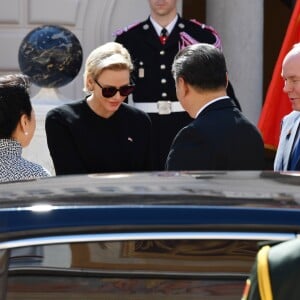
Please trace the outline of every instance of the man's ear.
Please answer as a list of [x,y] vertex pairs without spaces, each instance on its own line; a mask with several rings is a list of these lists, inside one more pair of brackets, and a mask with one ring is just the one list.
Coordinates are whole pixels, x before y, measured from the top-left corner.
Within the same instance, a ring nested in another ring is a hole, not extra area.
[[186,95],[189,91],[189,87],[185,80],[181,77],[179,77],[177,81],[178,86],[181,92],[182,96],[186,96]]

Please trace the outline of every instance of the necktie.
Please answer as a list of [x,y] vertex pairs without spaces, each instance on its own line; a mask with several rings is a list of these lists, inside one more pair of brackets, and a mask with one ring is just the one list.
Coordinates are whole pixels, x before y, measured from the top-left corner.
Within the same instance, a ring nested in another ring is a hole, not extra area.
[[163,45],[165,44],[168,36],[168,32],[166,28],[162,28],[160,36],[160,40]]
[[291,157],[289,170],[297,171],[296,166],[298,161],[300,157],[300,135],[299,133],[295,142],[295,144],[293,148],[292,155]]

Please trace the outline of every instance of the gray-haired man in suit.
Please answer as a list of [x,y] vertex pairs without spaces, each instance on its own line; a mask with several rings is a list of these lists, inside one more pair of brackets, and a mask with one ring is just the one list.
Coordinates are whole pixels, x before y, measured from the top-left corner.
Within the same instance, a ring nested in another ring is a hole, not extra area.
[[282,75],[284,82],[283,90],[287,94],[292,106],[293,111],[284,117],[282,121],[279,144],[274,163],[274,171],[300,171],[300,136],[299,132],[300,118],[300,43],[297,43],[293,47],[284,58],[282,66]]

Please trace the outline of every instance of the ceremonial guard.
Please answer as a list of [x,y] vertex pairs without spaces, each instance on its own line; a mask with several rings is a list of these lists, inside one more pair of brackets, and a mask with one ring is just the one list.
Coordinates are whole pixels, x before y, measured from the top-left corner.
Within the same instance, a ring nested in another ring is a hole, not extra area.
[[257,254],[255,263],[254,264],[250,276],[246,282],[241,300],[296,300],[300,299],[300,287],[298,283],[300,272],[300,238],[296,238],[273,245],[266,245],[261,248]]
[[116,32],[116,37],[115,41],[122,44],[129,50],[134,64],[133,79],[136,86],[132,96],[133,105],[142,110],[148,113],[152,121],[153,129],[153,151],[154,169],[159,170],[163,170],[168,152],[173,139],[179,130],[192,121],[192,120],[183,109],[176,96],[175,83],[171,71],[172,64],[175,56],[180,49],[192,44],[201,42],[212,44],[219,48],[221,47],[221,41],[217,32],[211,27],[194,20],[185,20],[178,15],[176,8],[176,0],[159,1],[149,0],[151,14],[147,20],[130,26],[122,30]]

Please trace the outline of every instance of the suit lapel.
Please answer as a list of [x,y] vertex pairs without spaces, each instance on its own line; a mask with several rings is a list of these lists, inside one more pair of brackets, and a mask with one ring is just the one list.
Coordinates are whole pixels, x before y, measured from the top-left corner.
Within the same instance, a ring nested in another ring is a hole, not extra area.
[[[286,170],[288,169],[288,165],[291,157],[291,154],[293,146],[297,131],[299,126],[300,120],[299,116],[298,116],[289,121],[287,119],[287,123],[284,129],[281,143],[283,143],[284,144],[280,147],[281,151],[278,155],[279,159],[277,163],[278,164],[282,164],[282,166],[278,165],[279,169]],[[282,159],[279,158],[281,157]]]
[[290,156],[290,153],[292,148],[294,137],[295,134],[292,135],[292,131],[296,132],[295,131],[294,129],[293,131],[291,127],[289,127],[287,132],[287,136],[289,136],[288,140],[286,141],[285,146],[282,147],[282,153],[280,153],[282,158],[281,162],[279,161],[280,165],[281,164],[283,165],[279,167],[279,169],[286,170],[287,170]]
[[[288,162],[289,163],[291,159],[292,155],[292,151],[295,143],[297,139],[297,133],[299,129],[300,124],[300,120],[299,117],[296,121],[291,134],[291,138],[289,144],[288,143],[287,153],[289,153]],[[299,156],[297,160],[297,166],[299,163]]]

